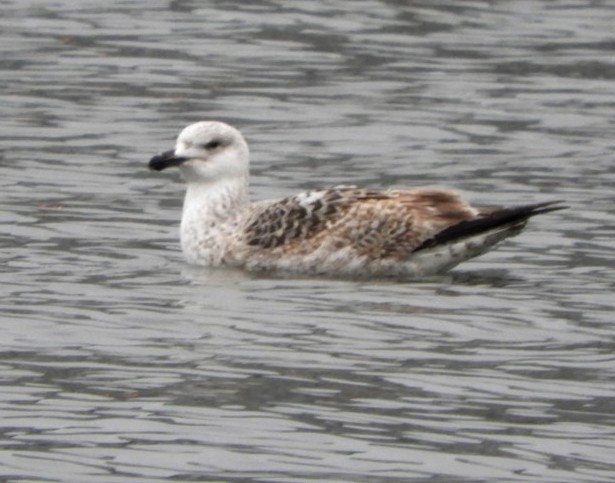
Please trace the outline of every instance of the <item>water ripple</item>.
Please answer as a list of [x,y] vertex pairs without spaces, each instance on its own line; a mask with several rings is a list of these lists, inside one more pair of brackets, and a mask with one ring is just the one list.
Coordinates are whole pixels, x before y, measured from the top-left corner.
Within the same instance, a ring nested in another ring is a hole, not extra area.
[[[613,112],[612,7],[602,1],[480,3],[379,1],[264,3],[227,2],[209,6],[189,1],[74,5],[62,0],[41,6],[12,0],[2,5],[2,100],[6,116],[0,153],[2,204],[1,322],[0,477],[5,481],[157,481],[170,480],[280,481],[456,481],[595,482],[612,480],[614,448],[613,278],[612,138]],[[200,118],[220,118],[237,124],[246,134],[253,151],[253,196],[260,198],[282,196],[324,184],[355,183],[376,187],[445,184],[462,190],[477,203],[497,204],[564,199],[571,209],[534,220],[522,236],[447,275],[412,284],[261,276],[230,270],[201,270],[184,265],[176,239],[183,187],[177,177],[148,173],[146,159],[171,145],[178,128]]]

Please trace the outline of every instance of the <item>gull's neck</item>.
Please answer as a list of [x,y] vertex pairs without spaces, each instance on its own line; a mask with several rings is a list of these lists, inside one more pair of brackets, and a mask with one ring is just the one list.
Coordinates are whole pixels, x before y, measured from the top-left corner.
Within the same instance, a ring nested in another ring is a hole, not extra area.
[[223,262],[225,251],[224,247],[228,245],[228,237],[232,235],[234,223],[248,206],[248,178],[246,176],[203,182],[192,182],[188,184],[184,202],[180,232],[182,248],[186,257],[190,262],[203,265],[217,265]]
[[224,219],[232,216],[234,209],[242,206],[248,204],[248,181],[246,176],[241,178],[225,179],[208,182],[192,182],[187,185],[187,189],[184,201],[184,215],[189,214],[193,211],[198,211],[204,216],[212,216],[219,219]]

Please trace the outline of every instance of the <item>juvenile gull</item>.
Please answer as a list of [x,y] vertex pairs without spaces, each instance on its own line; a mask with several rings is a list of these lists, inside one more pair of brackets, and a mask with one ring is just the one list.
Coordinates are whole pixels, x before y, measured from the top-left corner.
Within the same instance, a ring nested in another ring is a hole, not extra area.
[[412,278],[444,272],[463,261],[484,253],[497,243],[520,232],[530,217],[563,208],[552,202],[496,209],[474,208],[453,191],[441,189],[423,189],[378,191],[343,185],[310,191],[279,200],[252,202],[248,200],[249,156],[248,145],[238,130],[222,122],[204,121],[189,125],[179,134],[174,149],[155,156],[149,162],[150,169],[160,171],[176,165],[187,183],[180,232],[182,250],[188,263],[206,266],[231,266],[254,270],[266,270],[338,276],[390,276]]

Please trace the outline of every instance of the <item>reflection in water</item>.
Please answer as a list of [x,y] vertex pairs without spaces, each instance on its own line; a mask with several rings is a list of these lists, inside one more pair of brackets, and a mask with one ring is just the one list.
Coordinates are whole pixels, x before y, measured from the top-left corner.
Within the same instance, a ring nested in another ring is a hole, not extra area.
[[[3,223],[1,417],[5,444],[0,456],[0,476],[7,481],[131,480],[325,481],[609,481],[613,473],[612,302],[613,276],[607,262],[613,249],[612,171],[612,6],[593,2],[513,2],[493,4],[447,2],[294,2],[291,6],[179,1],[145,6],[130,1],[115,5],[55,3],[43,6],[9,0],[2,5],[4,135],[2,157]],[[200,118],[222,119],[242,127],[253,150],[253,197],[273,198],[324,185],[354,183],[378,188],[441,184],[461,189],[479,205],[562,198],[573,208],[541,220],[496,252],[446,276],[413,283],[263,276],[225,270],[202,270],[184,265],[176,241],[183,185],[147,173],[147,157],[172,142],[168,134]]]

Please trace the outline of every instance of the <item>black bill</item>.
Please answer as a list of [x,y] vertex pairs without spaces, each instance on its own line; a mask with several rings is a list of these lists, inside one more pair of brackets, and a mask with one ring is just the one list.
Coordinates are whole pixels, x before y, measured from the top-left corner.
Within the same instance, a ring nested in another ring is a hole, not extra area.
[[149,163],[149,169],[157,171],[161,171],[167,168],[181,165],[181,164],[189,159],[189,158],[175,156],[174,150],[170,150],[152,157]]

